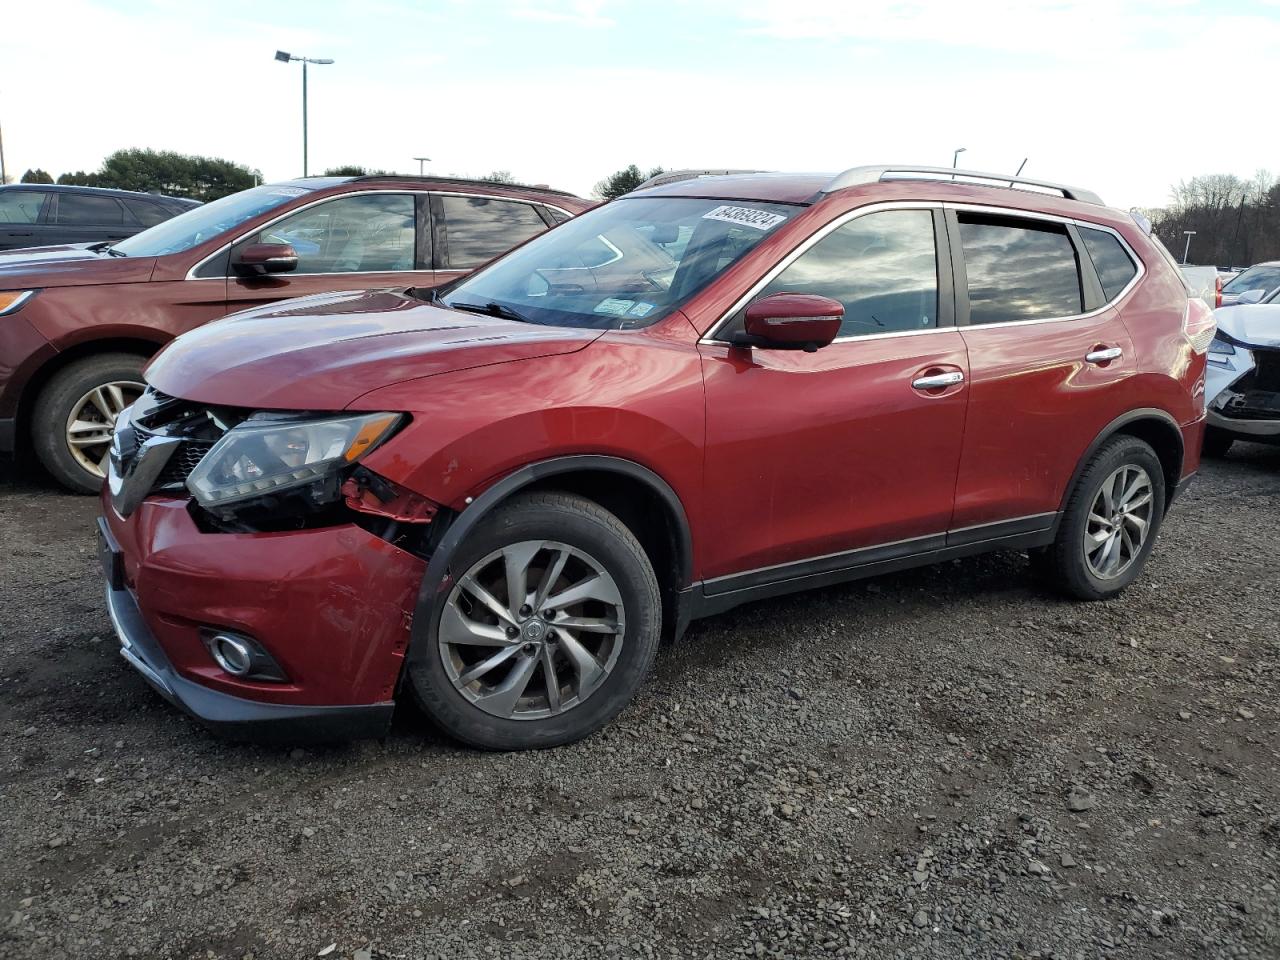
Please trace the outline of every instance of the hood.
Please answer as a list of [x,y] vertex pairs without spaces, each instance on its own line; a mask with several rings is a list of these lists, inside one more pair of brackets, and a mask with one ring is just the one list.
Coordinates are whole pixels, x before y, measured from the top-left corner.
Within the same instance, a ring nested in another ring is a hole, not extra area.
[[154,359],[146,371],[146,380],[163,393],[209,404],[288,410],[339,410],[373,389],[408,380],[485,365],[574,352],[598,338],[604,331],[527,324],[431,306],[399,289],[318,295],[243,312],[198,328],[176,339]]
[[1266,347],[1280,347],[1280,304],[1243,304],[1220,308],[1214,313],[1218,328],[1234,339],[1246,345]]
[[141,282],[149,280],[155,264],[155,257],[134,258],[113,256],[90,249],[94,243],[26,248],[0,251],[0,289],[12,290],[33,287],[41,288],[114,283]]

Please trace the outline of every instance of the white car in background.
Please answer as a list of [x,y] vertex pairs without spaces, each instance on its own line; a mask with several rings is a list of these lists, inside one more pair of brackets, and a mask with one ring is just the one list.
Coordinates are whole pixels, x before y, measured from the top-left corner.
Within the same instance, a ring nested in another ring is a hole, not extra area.
[[1204,442],[1204,454],[1223,457],[1236,439],[1280,444],[1280,288],[1266,294],[1255,288],[1237,294],[1234,305],[1221,307],[1215,313],[1217,332],[1208,352],[1206,371],[1207,426]]
[[1251,291],[1262,291],[1262,299],[1265,300],[1280,289],[1280,261],[1272,261],[1257,264],[1245,270],[1223,284],[1221,291],[1221,307],[1231,306],[1241,302],[1241,295]]

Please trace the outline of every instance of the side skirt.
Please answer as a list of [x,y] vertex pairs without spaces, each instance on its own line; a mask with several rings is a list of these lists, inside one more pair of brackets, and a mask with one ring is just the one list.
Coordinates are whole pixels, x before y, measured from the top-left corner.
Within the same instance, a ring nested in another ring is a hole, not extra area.
[[1052,544],[1059,516],[1056,512],[963,529],[941,534],[860,549],[704,581],[681,596],[682,605],[687,604],[687,619],[691,620],[718,614],[744,603],[837,584],[994,551],[1034,549]]

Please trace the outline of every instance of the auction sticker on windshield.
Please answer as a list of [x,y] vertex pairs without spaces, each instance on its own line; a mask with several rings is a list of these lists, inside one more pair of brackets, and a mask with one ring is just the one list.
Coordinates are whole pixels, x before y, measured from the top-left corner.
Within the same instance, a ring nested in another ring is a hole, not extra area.
[[716,220],[754,228],[761,230],[768,230],[785,220],[785,216],[747,207],[727,205],[721,205],[704,214],[701,219]]

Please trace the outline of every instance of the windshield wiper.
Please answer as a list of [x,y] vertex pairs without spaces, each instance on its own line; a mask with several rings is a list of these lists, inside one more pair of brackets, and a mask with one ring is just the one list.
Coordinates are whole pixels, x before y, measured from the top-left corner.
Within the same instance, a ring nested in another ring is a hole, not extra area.
[[114,246],[107,246],[102,248],[102,251],[114,257],[128,257],[126,253],[116,250]]
[[450,302],[445,305],[457,310],[483,314],[524,323],[532,323],[529,319],[518,312],[506,306],[495,301],[491,301],[483,304]]

